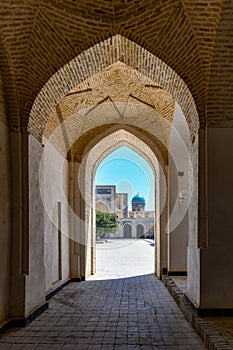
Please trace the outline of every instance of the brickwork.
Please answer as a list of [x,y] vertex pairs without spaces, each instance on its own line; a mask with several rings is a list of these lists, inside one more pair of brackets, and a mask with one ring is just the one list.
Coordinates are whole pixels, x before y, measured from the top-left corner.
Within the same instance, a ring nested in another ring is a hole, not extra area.
[[[0,7],[1,66],[3,74],[10,120],[12,126],[18,126],[20,114],[22,123],[27,123],[31,108],[36,96],[49,78],[61,67],[75,57],[83,53],[87,49],[111,36],[119,34],[133,41],[164,61],[178,73],[188,86],[196,102],[201,119],[205,118],[205,107],[209,81],[212,81],[210,92],[214,96],[212,100],[208,99],[210,115],[217,122],[213,114],[217,110],[222,112],[221,116],[225,121],[233,107],[224,108],[225,100],[229,101],[228,92],[224,95],[218,94],[221,81],[228,80],[232,54],[231,37],[225,34],[232,22],[232,2],[228,0],[198,0],[194,1],[186,0],[174,0],[158,1],[144,0],[140,1],[128,0],[123,2],[119,0],[109,1],[91,1],[81,0],[77,3],[70,0],[39,1],[33,0],[22,1],[14,0],[2,0]],[[88,63],[87,72],[91,73],[92,68],[101,58],[106,68],[109,55],[94,55],[91,50],[86,58]],[[125,64],[141,68],[131,54],[125,56]],[[86,68],[79,65],[82,77]],[[220,79],[219,67],[224,67]],[[153,63],[145,57],[147,65]],[[217,89],[213,90],[217,79]],[[220,43],[226,41],[226,46]],[[216,100],[215,94],[219,95]]]
[[223,121],[222,125],[228,127],[232,127],[233,123],[233,112],[231,103],[233,94],[232,84],[233,68],[233,47],[232,43],[233,23],[232,17],[233,13],[233,2],[228,0],[223,2],[222,14],[218,32],[216,36],[216,41],[213,56],[211,69],[214,73],[210,78],[208,98],[207,103],[208,125],[212,127],[217,126]]
[[206,97],[208,93],[208,88],[211,71],[211,66],[215,43],[217,31],[220,19],[223,0],[218,0],[214,1],[210,0],[204,2],[201,0],[192,1],[188,0],[181,0],[184,8],[184,14],[186,15],[192,31],[193,33],[197,48],[197,52],[200,58],[201,66],[199,70],[203,76],[203,90],[204,88],[202,99],[203,107],[206,103]]
[[[94,114],[88,113],[88,110],[84,110],[80,113],[64,120],[62,127],[57,128],[53,135],[49,139],[65,158],[67,154],[71,155],[69,159],[80,162],[86,147],[90,147],[95,143],[101,140],[101,138],[112,133],[113,128],[117,130],[121,129],[130,130],[131,133],[140,135],[139,137],[144,138],[147,144],[154,144],[160,151],[161,155],[160,159],[165,164],[167,161],[170,134],[171,130],[171,122],[164,118],[159,117],[154,111],[154,110],[142,104],[140,105],[136,104],[136,108],[131,108],[135,106],[128,105],[128,109],[131,109],[127,117],[119,119],[116,115],[116,111],[108,104],[104,104],[95,110]],[[51,122],[51,125],[48,121],[47,130],[51,130],[55,123]],[[122,108],[126,108],[124,104]]]
[[0,121],[7,125],[8,123],[6,114],[6,110],[5,99],[3,89],[2,79],[1,72],[0,73]]
[[[154,150],[161,166],[165,169],[165,165],[168,161],[168,151],[167,149],[156,136],[150,133],[145,130],[135,126],[130,125],[120,124],[106,124],[96,128],[94,128],[85,133],[80,136],[71,148],[70,156],[71,155],[70,160],[80,163],[85,155],[89,152],[91,148],[103,139],[110,135],[109,138],[111,139],[113,133],[119,130],[124,130],[129,132],[132,137],[136,137],[144,142],[145,145]],[[67,153],[63,143],[58,144],[60,140],[59,137],[53,141],[57,149],[66,157]],[[126,143],[129,138],[126,138]],[[119,143],[122,140],[118,139]]]
[[[16,88],[13,83],[13,80],[10,67],[10,62],[8,61],[8,57],[6,53],[3,48],[1,41],[1,34],[0,37],[0,59],[1,81],[1,86],[4,92],[4,96],[6,101],[7,109],[7,116],[9,120],[9,124],[11,124],[11,128],[15,130],[15,129],[18,130],[20,126],[19,112],[19,108],[16,97]],[[2,21],[2,16],[1,19]]]
[[[171,69],[164,63],[146,50],[125,38],[118,35],[114,37],[94,46],[77,57],[55,74],[47,83],[43,88],[37,98],[32,108],[29,128],[35,137],[41,139],[47,120],[57,104],[65,96],[69,99],[78,101],[73,104],[80,114],[80,109],[86,107],[86,99],[91,105],[88,112],[90,118],[90,111],[93,117],[93,110],[96,117],[103,105],[108,108],[108,112],[114,109],[115,119],[119,118],[123,115],[117,111],[122,110],[116,103],[137,104],[137,113],[141,118],[140,107],[144,107],[160,116],[169,115],[171,112],[168,104],[169,100],[169,94],[177,100],[183,110],[192,133],[195,133],[198,128],[198,118],[195,104],[190,92],[181,78]],[[54,126],[58,124],[57,117],[55,114],[52,119],[52,123]],[[72,105],[66,108],[65,114],[71,112]],[[126,109],[125,105],[123,109],[130,113],[130,108]],[[90,65],[91,60],[95,61],[95,65]],[[40,123],[37,122],[38,115],[40,115]],[[104,91],[98,90],[98,84]],[[80,93],[74,94],[73,92],[82,92],[80,97]],[[124,63],[115,63],[119,60]],[[153,120],[157,118],[153,114]],[[98,110],[94,107],[98,105]],[[78,86],[83,81],[82,85]]]
[[[131,136],[136,135],[146,144],[150,147],[150,146],[154,149],[156,149],[156,153],[158,158],[161,165],[167,164],[168,154],[166,147],[153,135],[139,128],[136,128],[133,126],[130,127],[125,125],[119,124],[109,124],[111,125],[106,125],[93,129],[86,133],[85,133],[77,140],[72,148],[72,159],[77,162],[81,162],[82,159],[88,150],[104,138],[109,135],[110,140],[112,133],[118,130],[125,130],[131,133]],[[125,142],[128,142],[128,138],[126,138]],[[119,143],[122,140],[118,139]],[[59,145],[56,146],[59,147]]]
[[97,169],[99,165],[106,156],[114,151],[120,147],[125,146],[129,147],[135,151],[144,158],[145,158],[155,173],[159,172],[158,162],[154,153],[144,142],[133,135],[123,130],[118,130],[120,131],[115,132],[106,137],[93,148],[92,153],[92,161],[96,161],[93,170],[93,174],[95,174]]
[[[153,88],[153,82],[135,70],[119,62],[107,68],[103,72],[99,73],[88,79],[77,87],[63,98],[51,115],[47,123],[44,133],[48,139],[61,122],[66,121],[69,127],[66,127],[67,136],[75,140],[95,127],[101,128],[101,124],[108,124],[113,122],[137,125],[147,129],[153,134],[167,147],[169,143],[171,126],[172,125],[174,110],[174,98],[164,90],[159,88]],[[70,131],[75,136],[70,135]],[[93,137],[94,133],[91,131]]]
[[[79,113],[83,109],[88,109],[86,115],[95,110],[95,106],[98,107],[102,104],[110,104],[115,111],[118,118],[129,118],[129,105],[132,104],[145,105],[156,111],[160,115],[172,123],[174,107],[174,98],[163,89],[153,87],[153,81],[140,74],[135,70],[119,62],[117,62],[104,70],[88,79],[83,83],[80,84],[63,98],[59,104],[59,108],[62,114],[63,119],[67,119],[75,113]],[[49,120],[49,125],[51,119],[51,124],[57,125],[56,121],[59,121],[57,108],[56,108]],[[53,130],[50,126],[45,131],[45,136],[49,137]]]
[[201,318],[197,316],[195,312],[191,306],[187,301],[184,295],[184,293],[170,277],[163,277],[164,283],[179,306],[184,315],[189,322],[195,330],[197,334],[201,337],[207,349],[225,350],[231,350],[232,348],[233,340],[232,336],[224,334],[224,332],[217,328],[213,321],[209,322],[208,318]]

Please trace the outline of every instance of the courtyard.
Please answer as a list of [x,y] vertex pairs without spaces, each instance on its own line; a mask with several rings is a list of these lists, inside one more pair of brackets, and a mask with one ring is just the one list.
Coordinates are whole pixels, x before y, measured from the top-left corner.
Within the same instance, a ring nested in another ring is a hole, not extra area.
[[105,240],[101,240],[96,246],[96,274],[89,277],[89,280],[104,279],[124,278],[143,275],[154,273],[154,240],[134,239],[107,239]]

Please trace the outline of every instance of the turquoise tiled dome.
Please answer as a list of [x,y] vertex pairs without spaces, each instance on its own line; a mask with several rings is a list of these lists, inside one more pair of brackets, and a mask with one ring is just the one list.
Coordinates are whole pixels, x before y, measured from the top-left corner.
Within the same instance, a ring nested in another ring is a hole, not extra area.
[[144,197],[139,196],[139,193],[135,195],[132,199],[132,203],[145,203],[146,202]]

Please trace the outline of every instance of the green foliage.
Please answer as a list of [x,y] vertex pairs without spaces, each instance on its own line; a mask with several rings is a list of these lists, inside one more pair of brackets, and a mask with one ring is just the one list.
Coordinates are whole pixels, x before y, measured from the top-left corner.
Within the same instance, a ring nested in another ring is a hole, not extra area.
[[117,215],[110,213],[106,212],[98,211],[96,213],[96,228],[116,228],[118,227],[117,220]]

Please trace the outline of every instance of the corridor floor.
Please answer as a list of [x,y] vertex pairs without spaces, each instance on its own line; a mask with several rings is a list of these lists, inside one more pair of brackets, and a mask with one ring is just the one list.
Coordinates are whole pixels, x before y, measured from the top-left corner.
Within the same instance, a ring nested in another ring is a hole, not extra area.
[[[196,349],[205,349],[200,339],[186,320],[173,299],[162,282],[157,279],[153,273],[142,275],[120,278],[104,279],[100,271],[95,278],[91,277],[88,281],[70,284],[52,298],[49,303],[49,309],[25,328],[8,331],[0,339],[0,350],[16,350],[53,349],[80,350],[84,349],[103,350],[117,349],[121,350],[128,349]],[[152,245],[145,241],[141,240],[131,244],[131,250],[135,252],[137,257],[141,250],[143,253],[153,251]],[[106,262],[109,266],[111,262],[119,260],[121,248],[112,249],[110,261],[109,253],[105,254],[108,258]],[[100,258],[101,252],[104,248],[103,244],[101,248],[97,247],[97,259]],[[109,249],[108,245],[104,246]]]

